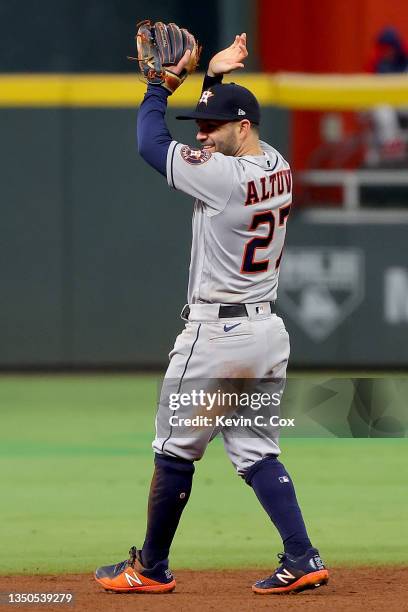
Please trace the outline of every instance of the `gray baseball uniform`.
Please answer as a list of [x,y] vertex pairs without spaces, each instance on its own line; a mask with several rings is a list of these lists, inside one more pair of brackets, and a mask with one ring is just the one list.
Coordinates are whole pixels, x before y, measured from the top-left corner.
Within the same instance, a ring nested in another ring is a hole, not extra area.
[[[284,381],[289,354],[289,339],[282,319],[271,312],[270,303],[276,301],[280,261],[285,239],[286,225],[292,198],[292,180],[288,162],[272,147],[261,141],[263,155],[236,157],[194,149],[173,140],[167,155],[167,177],[169,185],[194,197],[193,232],[188,294],[189,314],[185,329],[176,339],[163,385],[156,422],[156,437],[153,443],[154,451],[194,460],[202,456],[209,441],[220,431],[227,451],[238,472],[242,474],[251,464],[269,454],[279,454],[277,428],[240,427],[240,436],[235,428],[224,425],[196,428],[190,435],[178,434],[177,427],[169,421],[169,397],[172,391],[190,391],[199,384],[201,389],[211,389],[215,378],[257,378],[271,377]],[[220,317],[220,305],[245,304],[246,310],[243,316]],[[188,405],[177,411],[177,417],[196,416],[198,408]]]

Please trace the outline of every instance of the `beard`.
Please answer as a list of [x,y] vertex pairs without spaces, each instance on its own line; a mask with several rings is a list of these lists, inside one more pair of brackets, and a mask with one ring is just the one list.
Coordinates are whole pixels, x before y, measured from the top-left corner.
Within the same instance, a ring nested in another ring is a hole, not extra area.
[[227,156],[235,156],[239,148],[238,140],[233,129],[231,131],[225,139],[220,141],[216,145],[216,151],[221,153]]

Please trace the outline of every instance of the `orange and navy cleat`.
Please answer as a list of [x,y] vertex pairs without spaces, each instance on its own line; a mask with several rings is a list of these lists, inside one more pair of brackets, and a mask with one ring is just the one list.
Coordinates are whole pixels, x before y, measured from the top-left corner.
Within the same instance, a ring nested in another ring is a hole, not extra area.
[[277,555],[281,564],[272,575],[267,578],[257,581],[252,588],[253,592],[260,594],[287,594],[300,592],[309,589],[314,589],[327,584],[329,574],[320,557],[317,549],[311,548],[301,557],[294,558],[285,553]]
[[167,560],[161,561],[151,568],[144,568],[140,559],[140,552],[133,545],[129,551],[130,558],[115,565],[106,566],[98,568],[95,573],[95,578],[98,583],[102,585],[105,590],[109,591],[127,593],[165,593],[173,591],[176,585],[176,582],[168,566]]

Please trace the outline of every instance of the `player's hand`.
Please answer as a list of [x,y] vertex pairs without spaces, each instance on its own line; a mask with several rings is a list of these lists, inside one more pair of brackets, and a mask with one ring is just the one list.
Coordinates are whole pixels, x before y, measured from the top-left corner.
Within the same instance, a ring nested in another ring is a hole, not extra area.
[[237,69],[245,67],[243,61],[248,55],[246,43],[246,32],[236,36],[235,39],[231,45],[225,49],[217,53],[210,61],[207,73],[209,76],[213,77],[219,74],[225,74]]
[[191,51],[187,49],[185,53],[177,65],[170,66],[166,66],[166,69],[172,72],[177,75],[180,75],[182,71],[188,67],[191,57]]

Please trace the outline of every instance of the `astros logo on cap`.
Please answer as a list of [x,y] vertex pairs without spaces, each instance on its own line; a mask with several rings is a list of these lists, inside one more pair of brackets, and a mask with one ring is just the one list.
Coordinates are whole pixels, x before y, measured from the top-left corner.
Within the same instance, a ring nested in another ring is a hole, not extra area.
[[214,94],[212,91],[209,90],[203,91],[198,104],[203,103],[207,105],[208,101],[208,99],[212,96],[214,96]]

